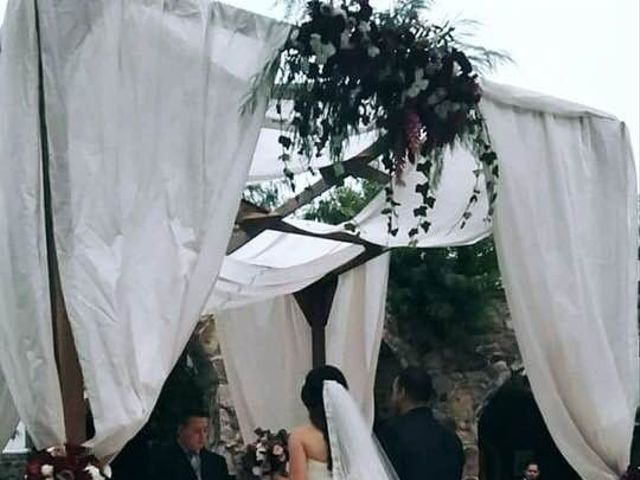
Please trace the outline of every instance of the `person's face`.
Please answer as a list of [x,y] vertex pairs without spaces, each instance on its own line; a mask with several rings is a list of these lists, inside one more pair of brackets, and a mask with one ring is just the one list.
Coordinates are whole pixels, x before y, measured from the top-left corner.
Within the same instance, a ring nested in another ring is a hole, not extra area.
[[537,464],[529,464],[526,469],[525,472],[525,476],[526,480],[534,480],[538,479],[540,473],[539,468]]
[[191,451],[198,452],[206,446],[208,438],[209,423],[209,419],[205,417],[190,417],[185,425],[180,425],[178,432],[178,441],[184,448]]

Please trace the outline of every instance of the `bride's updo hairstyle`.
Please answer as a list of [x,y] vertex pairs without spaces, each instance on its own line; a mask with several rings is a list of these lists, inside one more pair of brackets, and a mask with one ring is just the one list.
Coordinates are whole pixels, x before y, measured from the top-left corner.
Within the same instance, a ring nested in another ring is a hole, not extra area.
[[341,371],[335,367],[331,366],[323,366],[312,369],[307,375],[301,393],[301,399],[308,411],[310,420],[313,426],[322,432],[327,447],[328,455],[328,467],[331,471],[333,466],[328,429],[323,397],[324,385],[325,381],[335,381],[348,390],[348,385],[345,377]]

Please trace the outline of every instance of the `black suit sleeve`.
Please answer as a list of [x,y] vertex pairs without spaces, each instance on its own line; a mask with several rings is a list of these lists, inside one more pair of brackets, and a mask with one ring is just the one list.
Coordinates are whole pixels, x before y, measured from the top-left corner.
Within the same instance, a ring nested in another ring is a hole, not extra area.
[[458,436],[454,434],[455,441],[454,450],[455,454],[456,474],[455,478],[462,479],[463,475],[464,468],[465,462],[465,456],[463,446],[461,441]]
[[225,458],[222,456],[209,451],[201,453],[203,459],[207,464],[203,471],[203,480],[228,480],[231,478],[229,474],[228,467]]
[[220,478],[226,480],[230,480],[231,476],[229,475],[228,466],[224,457],[218,457],[220,462],[220,468],[219,466],[220,472]]
[[392,425],[388,424],[382,427],[379,432],[378,439],[382,447],[398,476],[400,480],[404,479],[404,470],[403,451],[401,444],[400,437]]

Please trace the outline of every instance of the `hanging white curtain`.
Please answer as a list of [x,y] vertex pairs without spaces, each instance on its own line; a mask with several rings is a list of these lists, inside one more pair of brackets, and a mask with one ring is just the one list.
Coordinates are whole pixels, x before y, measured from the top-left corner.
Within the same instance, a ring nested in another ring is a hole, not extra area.
[[164,381],[191,334],[213,286],[225,252],[266,107],[264,99],[258,102],[255,112],[240,113],[253,78],[285,40],[289,26],[215,2],[188,0],[177,2],[138,0],[64,0],[57,2],[40,2],[45,74],[46,105],[52,155],[51,167],[55,228],[63,289],[97,431],[90,444],[99,457],[117,453],[148,419]]
[[305,375],[311,367],[311,331],[293,295],[282,295],[246,306],[216,313],[216,324],[233,402],[243,438],[247,443],[254,440],[254,430],[258,427],[277,431],[282,428],[289,429],[306,421],[306,415],[299,398],[299,394]]
[[[63,443],[65,436],[61,396],[54,354],[43,215],[40,134],[38,103],[38,54],[34,5],[34,1],[11,1],[7,7],[2,34],[2,52],[0,59],[0,366],[17,409],[37,448]],[[3,427],[0,431],[0,441],[5,438],[8,430],[15,428],[14,414],[8,393],[4,390],[1,411]]]
[[19,416],[10,392],[0,368],[0,453],[2,451],[12,437],[19,422]]
[[639,400],[639,383],[637,304],[638,203],[634,165],[626,128],[618,120],[568,104],[543,101],[532,93],[503,91],[499,97],[488,97],[482,106],[500,159],[501,178],[494,232],[502,275],[521,353],[534,394],[555,443],[582,478],[593,480],[615,480],[628,465],[635,411]]
[[[252,441],[256,427],[275,429],[290,429],[307,421],[307,414],[300,400],[300,393],[306,373],[312,368],[311,347],[311,330],[293,295],[281,295],[270,299],[235,309],[221,311],[215,314],[232,397],[243,437],[247,441]],[[326,338],[327,362],[341,368],[347,377],[352,391],[366,416],[373,422],[373,387],[384,320],[386,291],[389,259],[388,255],[384,255],[340,276],[329,317]]]
[[328,364],[339,366],[348,379],[350,391],[359,404],[366,419],[373,425],[375,411],[374,398],[374,389],[378,359],[385,321],[387,284],[389,271],[389,254],[385,254],[340,276],[326,329],[326,356]]

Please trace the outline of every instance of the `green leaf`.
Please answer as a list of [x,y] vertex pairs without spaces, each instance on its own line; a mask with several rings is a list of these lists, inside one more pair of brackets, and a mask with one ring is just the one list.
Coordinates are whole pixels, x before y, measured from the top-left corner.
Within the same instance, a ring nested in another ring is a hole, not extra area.
[[285,149],[289,149],[293,144],[293,142],[291,138],[285,135],[280,135],[278,139],[278,143],[284,147]]

